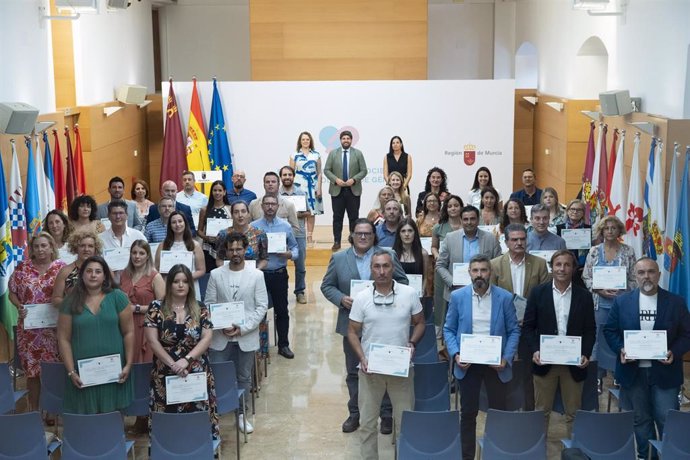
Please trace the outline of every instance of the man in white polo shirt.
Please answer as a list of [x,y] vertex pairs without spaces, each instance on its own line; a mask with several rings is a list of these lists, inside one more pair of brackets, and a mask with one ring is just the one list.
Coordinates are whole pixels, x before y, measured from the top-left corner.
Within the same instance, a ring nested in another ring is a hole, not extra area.
[[[402,411],[414,409],[413,371],[410,367],[408,377],[403,377],[370,373],[368,369],[369,349],[371,344],[378,344],[411,348],[413,353],[416,345],[424,335],[425,327],[421,303],[414,288],[393,281],[394,264],[392,254],[384,250],[378,250],[371,258],[371,272],[374,282],[374,289],[366,289],[355,295],[349,317],[348,340],[360,362],[359,371],[359,402],[362,437],[361,452],[361,459],[378,459],[378,436],[376,423],[384,393],[388,392],[392,404],[396,430],[400,428]],[[414,327],[411,337],[409,333],[410,321]]]

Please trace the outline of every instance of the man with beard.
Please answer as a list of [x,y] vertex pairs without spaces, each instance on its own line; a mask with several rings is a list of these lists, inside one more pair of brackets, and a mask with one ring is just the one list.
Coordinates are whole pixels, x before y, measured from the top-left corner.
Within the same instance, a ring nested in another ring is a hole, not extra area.
[[235,170],[232,177],[232,182],[233,188],[228,190],[227,195],[229,203],[232,204],[237,201],[243,201],[249,204],[258,197],[253,191],[243,188],[246,181],[246,176],[244,171],[240,170]]
[[[488,257],[480,254],[473,257],[469,263],[469,273],[473,283],[451,293],[444,329],[444,336],[449,354],[453,357],[455,376],[460,389],[461,407],[461,439],[463,460],[471,460],[475,458],[476,440],[476,419],[479,409],[479,398],[482,382],[485,386],[490,408],[506,410],[507,383],[512,379],[512,361],[517,349],[520,333],[512,293],[490,283],[492,267]],[[501,336],[501,359],[499,365],[472,364],[460,361],[462,334]]]
[[[280,195],[285,200],[291,200],[295,207],[298,224],[298,232],[293,228],[298,245],[298,259],[294,261],[295,267],[295,287],[294,292],[298,303],[303,304],[307,303],[305,294],[306,284],[306,243],[305,218],[312,214],[307,210],[306,197],[306,193],[300,188],[299,184],[294,184],[295,172],[291,166],[285,166],[280,169],[279,174],[281,182]],[[298,203],[303,204],[304,210],[298,211]],[[286,197],[295,197],[293,198],[284,198]]]
[[[683,356],[690,348],[690,314],[684,299],[658,287],[660,275],[657,263],[652,258],[642,257],[635,263],[634,270],[638,288],[616,297],[610,311],[607,323],[604,328],[604,335],[609,346],[620,358],[616,363],[615,377],[621,387],[621,398],[626,400],[634,412],[634,429],[637,447],[637,457],[648,459],[649,440],[657,439],[656,433],[662,436],[667,413],[670,409],[680,410],[678,396],[684,380],[683,371]],[[667,347],[665,359],[649,360],[636,360],[627,358],[625,347],[624,332],[632,330],[665,330]]]

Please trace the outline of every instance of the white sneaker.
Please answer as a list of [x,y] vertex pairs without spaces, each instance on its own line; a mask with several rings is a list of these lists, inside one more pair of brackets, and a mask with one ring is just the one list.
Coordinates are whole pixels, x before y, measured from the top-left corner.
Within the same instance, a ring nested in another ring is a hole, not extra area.
[[254,428],[250,422],[244,418],[244,414],[240,414],[239,417],[239,427],[241,432],[245,432],[245,428],[246,429],[246,433],[252,433],[254,430]]

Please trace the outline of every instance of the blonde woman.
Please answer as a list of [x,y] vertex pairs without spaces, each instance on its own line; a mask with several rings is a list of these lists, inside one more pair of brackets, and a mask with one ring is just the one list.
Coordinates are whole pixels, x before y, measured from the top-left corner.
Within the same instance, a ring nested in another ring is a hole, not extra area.
[[56,279],[52,299],[54,305],[59,305],[63,299],[78,282],[80,269],[85,260],[92,256],[96,255],[101,256],[103,252],[103,243],[95,231],[91,230],[87,231],[83,230],[78,232],[72,233],[68,241],[68,247],[71,253],[76,255],[76,259],[72,262],[61,269]]
[[393,190],[395,199],[400,202],[403,208],[403,216],[410,216],[410,208],[411,204],[409,196],[404,186],[404,182],[403,177],[399,172],[395,171],[389,174],[387,186],[388,184]]

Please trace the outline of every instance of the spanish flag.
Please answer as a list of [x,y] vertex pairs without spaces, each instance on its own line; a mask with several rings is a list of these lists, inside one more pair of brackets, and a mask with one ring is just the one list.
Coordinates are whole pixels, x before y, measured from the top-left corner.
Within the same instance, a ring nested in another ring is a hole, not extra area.
[[[211,169],[210,165],[207,141],[199,98],[196,85],[196,78],[194,78],[188,129],[186,151],[187,169],[193,171],[208,171]],[[197,190],[202,190],[202,184],[196,184]],[[209,195],[210,187],[206,187],[206,194]]]

